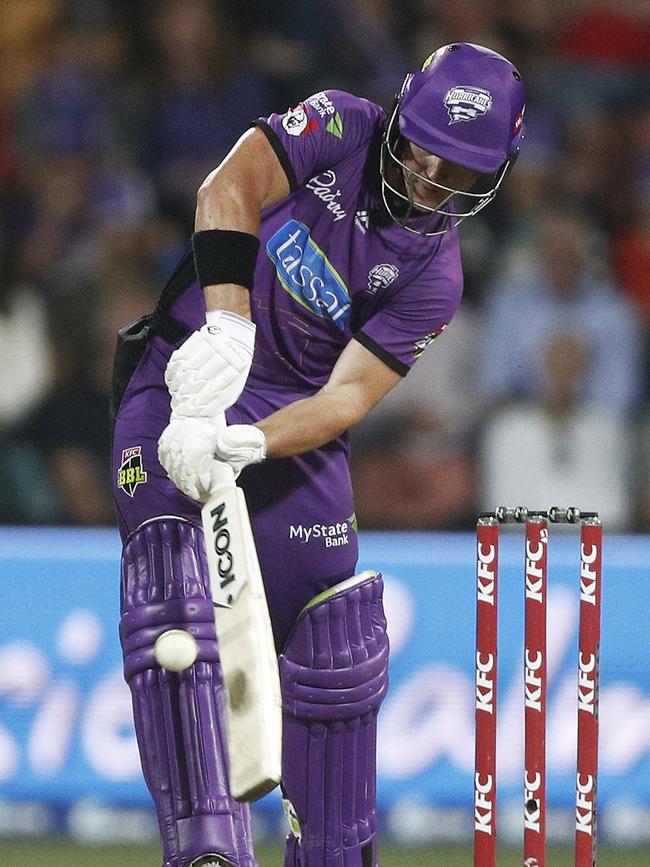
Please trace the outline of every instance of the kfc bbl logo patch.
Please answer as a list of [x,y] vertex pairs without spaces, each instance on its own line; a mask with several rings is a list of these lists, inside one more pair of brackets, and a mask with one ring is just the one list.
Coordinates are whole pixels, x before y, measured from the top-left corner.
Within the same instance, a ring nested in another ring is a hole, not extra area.
[[444,97],[444,102],[450,118],[449,125],[459,122],[467,122],[475,119],[479,116],[485,115],[492,107],[492,98],[490,92],[479,87],[458,85],[450,89]]
[[413,354],[415,358],[419,358],[423,354],[425,350],[435,339],[438,336],[446,330],[447,326],[445,323],[439,330],[430,333],[415,342],[413,350]]
[[133,446],[122,451],[121,464],[118,470],[117,477],[117,481],[118,487],[126,493],[129,497],[133,497],[136,489],[139,484],[143,484],[147,482],[148,473],[143,469],[141,450],[141,446]]

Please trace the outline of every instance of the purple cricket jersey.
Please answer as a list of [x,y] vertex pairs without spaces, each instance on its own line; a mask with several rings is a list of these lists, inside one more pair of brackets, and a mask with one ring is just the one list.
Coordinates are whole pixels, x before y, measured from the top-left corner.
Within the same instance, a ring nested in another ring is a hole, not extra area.
[[[257,327],[255,357],[245,393],[258,390],[275,395],[279,406],[317,391],[326,381],[345,346],[353,337],[403,376],[432,338],[450,321],[460,301],[463,286],[457,232],[434,237],[417,236],[388,220],[379,228],[372,220],[379,207],[378,144],[386,115],[378,105],[340,91],[326,91],[312,96],[283,115],[275,114],[257,123],[270,140],[288,176],[292,195],[263,213],[260,232],[261,247],[252,291],[252,314]],[[197,329],[204,321],[205,303],[197,285],[175,305],[171,313]],[[238,403],[247,405],[246,393]]]
[[[251,423],[293,401],[313,394],[327,382],[336,361],[353,338],[402,376],[452,317],[461,299],[462,281],[457,231],[431,237],[412,234],[380,214],[379,147],[386,115],[379,106],[341,91],[326,91],[310,97],[287,112],[256,121],[274,148],[290,182],[291,196],[261,214],[260,247],[251,297],[252,316],[257,327],[254,360],[245,390],[228,415],[229,422]],[[313,596],[354,573],[358,551],[345,436],[309,453],[289,459],[271,460],[244,469],[239,480],[246,494],[278,644],[282,644],[298,612]],[[157,461],[157,438],[169,419],[169,396],[164,385],[164,368],[173,348],[156,336],[130,382],[117,415],[115,434],[115,496],[123,538],[149,517],[174,513],[198,521],[199,506],[175,488]],[[205,322],[205,303],[202,289],[195,283],[175,301],[169,312],[178,321],[194,330]],[[126,490],[119,482],[121,469],[135,460],[148,481]]]

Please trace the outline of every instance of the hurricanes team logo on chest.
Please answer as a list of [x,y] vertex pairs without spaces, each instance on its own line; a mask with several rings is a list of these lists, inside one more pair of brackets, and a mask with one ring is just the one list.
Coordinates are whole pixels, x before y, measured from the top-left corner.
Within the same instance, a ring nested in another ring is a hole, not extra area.
[[143,469],[141,450],[141,446],[134,446],[123,450],[122,453],[120,466],[117,472],[117,486],[126,493],[129,497],[133,497],[136,489],[139,484],[143,484],[147,482],[148,473]]
[[368,277],[368,293],[375,295],[378,290],[386,288],[398,277],[399,271],[397,267],[389,263],[383,263],[374,266],[369,272]]

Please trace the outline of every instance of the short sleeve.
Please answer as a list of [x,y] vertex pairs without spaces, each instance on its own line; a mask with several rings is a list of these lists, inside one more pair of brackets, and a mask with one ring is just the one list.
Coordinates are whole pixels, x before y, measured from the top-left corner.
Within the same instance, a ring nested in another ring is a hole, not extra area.
[[384,112],[380,107],[369,101],[342,91],[328,90],[313,95],[291,108],[284,114],[273,114],[266,118],[257,119],[256,123],[267,136],[287,174],[292,191],[321,171],[337,164],[368,143],[384,119]]
[[416,279],[397,290],[361,327],[354,336],[356,340],[399,374],[405,376],[410,368],[433,340],[444,331],[458,308],[462,294],[462,275],[459,264],[455,269],[440,268],[435,275],[425,272]]

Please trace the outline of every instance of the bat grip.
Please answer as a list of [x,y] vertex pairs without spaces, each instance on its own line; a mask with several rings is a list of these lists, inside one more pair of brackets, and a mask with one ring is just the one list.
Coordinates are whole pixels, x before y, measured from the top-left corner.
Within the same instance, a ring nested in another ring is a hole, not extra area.
[[234,471],[228,463],[219,461],[212,469],[212,493],[224,486],[233,487],[235,486],[235,478]]

